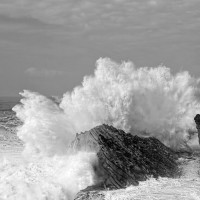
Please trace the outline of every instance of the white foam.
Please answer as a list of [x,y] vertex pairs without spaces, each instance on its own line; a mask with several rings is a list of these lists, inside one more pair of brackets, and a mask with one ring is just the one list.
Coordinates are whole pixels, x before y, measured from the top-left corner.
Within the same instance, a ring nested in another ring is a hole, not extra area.
[[3,199],[14,200],[14,199],[27,200],[72,200],[78,191],[85,188],[90,185],[94,184],[94,175],[91,163],[96,159],[96,155],[92,153],[80,152],[75,155],[68,155],[60,157],[60,156],[29,161],[22,159],[16,163],[14,163],[6,159],[0,164],[0,199],[5,200]]

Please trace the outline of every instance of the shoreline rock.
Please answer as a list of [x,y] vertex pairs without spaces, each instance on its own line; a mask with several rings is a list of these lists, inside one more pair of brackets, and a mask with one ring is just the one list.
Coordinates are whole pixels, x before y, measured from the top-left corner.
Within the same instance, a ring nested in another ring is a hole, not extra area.
[[196,123],[196,127],[198,132],[199,143],[200,145],[200,114],[197,114],[194,119],[195,123]]
[[83,133],[77,135],[72,144],[73,149],[77,151],[96,151],[99,162],[93,167],[96,175],[99,186],[98,191],[94,185],[78,193],[75,199],[77,200],[96,199],[103,199],[103,194],[100,195],[99,191],[107,189],[120,189],[132,185],[138,185],[140,181],[144,181],[151,177],[157,178],[160,177],[176,177],[179,171],[177,163],[178,156],[175,152],[161,143],[158,139],[151,137],[147,138],[143,138],[126,133],[122,130],[119,130],[111,126],[103,124]]

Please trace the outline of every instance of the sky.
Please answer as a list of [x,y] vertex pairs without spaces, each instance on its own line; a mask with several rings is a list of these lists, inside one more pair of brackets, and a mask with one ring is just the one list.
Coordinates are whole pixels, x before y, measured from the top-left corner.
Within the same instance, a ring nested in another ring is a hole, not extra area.
[[136,67],[140,67],[145,66],[154,67],[162,64],[170,68],[173,73],[186,70],[193,76],[200,77],[200,0],[84,0],[0,0],[0,96],[15,96],[24,89],[36,91],[46,95],[62,95],[65,91],[70,91],[76,86],[81,84],[83,76],[93,74],[95,67],[96,60],[101,57],[108,57],[118,62],[124,61],[132,61]]

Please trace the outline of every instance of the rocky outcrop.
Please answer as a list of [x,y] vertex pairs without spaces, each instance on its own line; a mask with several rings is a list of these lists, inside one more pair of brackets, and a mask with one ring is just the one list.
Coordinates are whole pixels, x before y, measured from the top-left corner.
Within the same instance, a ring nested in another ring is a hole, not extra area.
[[[178,170],[176,161],[177,157],[175,153],[170,149],[163,144],[157,139],[152,137],[146,138],[142,138],[131,134],[107,125],[102,125],[80,134],[77,134],[76,138],[72,144],[72,147],[76,150],[96,151],[98,156],[99,162],[94,168],[98,180],[101,180],[99,184],[100,184],[102,188],[116,189],[123,188],[130,185],[138,185],[139,181],[143,181],[152,176],[156,178],[160,176],[163,177],[172,177],[176,175]],[[89,194],[87,190],[87,192],[81,194]],[[81,199],[79,194],[79,198],[76,199]]]
[[196,124],[196,126],[198,133],[199,143],[200,145],[200,114],[197,114],[194,119]]
[[79,192],[76,196],[74,200],[104,200],[105,198],[105,192],[106,192],[101,186],[100,188],[95,186],[90,186],[85,189]]

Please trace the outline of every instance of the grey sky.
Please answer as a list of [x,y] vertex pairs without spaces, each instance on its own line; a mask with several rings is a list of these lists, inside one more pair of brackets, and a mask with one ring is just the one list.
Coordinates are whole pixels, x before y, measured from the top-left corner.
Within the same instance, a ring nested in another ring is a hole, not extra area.
[[137,67],[142,66],[156,66],[162,63],[172,69],[172,73],[182,70],[187,70],[196,77],[200,76],[200,0],[194,0],[86,0],[0,0],[0,96],[14,96],[24,89],[28,89],[40,92],[47,95],[60,95],[65,92],[80,84],[84,75],[92,74],[95,67],[95,61],[100,57],[109,57],[117,61],[126,60],[130,60],[134,62]]

